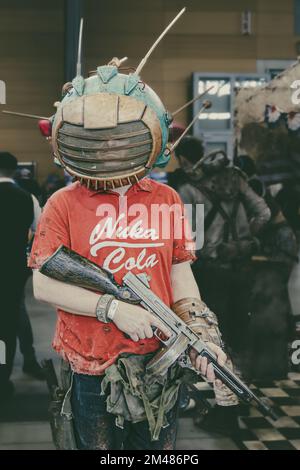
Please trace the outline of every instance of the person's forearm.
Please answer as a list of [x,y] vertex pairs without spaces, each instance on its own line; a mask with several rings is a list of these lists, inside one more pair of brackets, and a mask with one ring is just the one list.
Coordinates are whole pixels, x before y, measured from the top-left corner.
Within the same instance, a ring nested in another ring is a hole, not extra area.
[[[38,271],[34,269],[33,276],[34,295],[37,299],[51,304],[61,309],[71,313],[87,316],[95,316],[96,308],[100,294],[50,278],[42,274]],[[189,297],[200,298],[200,293],[192,272],[191,267],[189,262],[177,264],[172,266],[171,277],[173,293],[173,303],[183,298]],[[130,308],[130,304],[119,301],[119,310],[126,308]]]
[[196,298],[201,298],[200,293],[189,262],[185,262],[181,263],[172,265],[171,276],[172,287],[173,293],[173,303],[177,302],[177,301],[187,297]]
[[[96,309],[98,301],[102,294],[93,292],[89,290],[52,279],[42,274],[38,270],[33,270],[33,285],[35,298],[53,305],[58,308],[70,313],[85,316],[96,317]],[[124,312],[128,313],[136,311],[137,306],[119,300],[117,310],[123,316]]]
[[[34,271],[33,276],[34,294],[37,299],[44,301],[72,314],[92,317],[96,317],[96,309],[98,301],[101,295],[82,288],[67,284],[63,282],[52,279],[42,274],[38,271]],[[140,306],[124,302],[119,300],[117,308],[115,311],[113,321],[118,328],[129,336],[132,340],[137,341],[140,339],[150,338],[154,335],[151,326],[158,328],[168,337],[171,334],[166,326],[146,310]]]
[[51,304],[61,309],[71,313],[87,316],[95,316],[96,308],[100,295],[100,294],[92,292],[83,288],[67,284],[63,282],[52,279],[42,274],[38,270],[33,270],[33,282],[34,294],[37,299]]

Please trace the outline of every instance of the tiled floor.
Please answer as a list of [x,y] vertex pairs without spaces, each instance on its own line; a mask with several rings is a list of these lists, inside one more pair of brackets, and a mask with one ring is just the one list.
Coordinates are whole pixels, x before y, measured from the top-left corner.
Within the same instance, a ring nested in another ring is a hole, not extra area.
[[[270,405],[274,408],[279,419],[273,422],[269,417],[264,417],[256,408],[249,408],[249,416],[244,416],[239,418],[240,431],[234,441],[238,448],[252,450],[300,450],[299,444],[300,442],[300,373],[294,373],[290,372],[287,380],[283,380],[264,384],[259,387],[255,386],[250,386],[258,397],[266,396]],[[202,396],[209,400],[213,400],[213,393],[207,384],[201,383],[198,387],[202,392]]]
[[[275,408],[279,419],[275,422],[268,418],[250,416],[247,418],[241,418],[241,423],[242,427],[240,439],[245,448],[250,449],[254,445],[258,445],[258,441],[262,448],[269,450],[299,450],[300,428],[300,373],[289,373],[289,381],[275,381],[272,387],[262,387],[256,390],[258,394],[262,393],[268,397]],[[259,411],[255,413],[259,416]]]
[[[250,416],[240,418],[240,431],[239,438],[234,440],[207,433],[194,426],[191,411],[180,418],[177,445],[178,450],[228,450],[241,449],[260,450],[287,449],[300,450],[300,374],[290,374],[289,379],[271,384],[266,384],[260,389],[256,389],[256,393],[266,395],[279,410],[280,419],[274,424],[267,418],[263,418],[257,410],[251,409]],[[0,410],[0,450],[7,449],[54,449],[51,439],[50,427],[47,421],[47,391],[45,383],[36,382],[23,375],[21,368],[21,355],[17,353],[13,379],[16,386],[16,394],[13,401]],[[32,297],[30,283],[27,290],[27,304],[34,330],[37,351],[39,359],[52,357],[57,358],[50,346],[55,320],[55,313],[53,309],[44,304],[36,302]],[[214,392],[205,384],[201,386],[203,395],[207,398],[212,398]]]

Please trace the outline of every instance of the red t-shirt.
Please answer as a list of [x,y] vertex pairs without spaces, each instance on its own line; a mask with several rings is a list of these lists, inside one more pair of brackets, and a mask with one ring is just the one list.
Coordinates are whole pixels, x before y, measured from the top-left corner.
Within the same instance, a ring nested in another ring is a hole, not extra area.
[[[130,270],[136,274],[143,272],[149,275],[151,288],[169,307],[172,302],[172,292],[170,275],[172,264],[194,259],[192,245],[184,233],[183,227],[185,222],[182,203],[177,193],[169,187],[145,178],[130,188],[124,197],[115,192],[100,192],[91,191],[77,182],[56,192],[48,201],[43,211],[34,240],[29,263],[30,267],[38,269],[47,258],[62,244],[111,271],[117,282],[121,283],[124,275]],[[106,368],[112,364],[122,352],[144,354],[155,351],[160,347],[157,338],[146,339],[135,342],[128,338],[112,323],[107,324],[101,323],[95,318],[68,313],[58,308],[58,319],[53,344],[54,349],[68,361],[75,372],[94,375],[102,374]]]

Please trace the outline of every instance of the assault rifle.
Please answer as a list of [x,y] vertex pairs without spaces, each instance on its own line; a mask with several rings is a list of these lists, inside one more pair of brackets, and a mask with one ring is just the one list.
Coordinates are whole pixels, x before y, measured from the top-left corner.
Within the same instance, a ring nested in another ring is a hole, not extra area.
[[276,420],[277,416],[272,408],[254,394],[250,388],[245,384],[229,369],[225,366],[220,366],[217,361],[216,355],[212,352],[196,333],[151,291],[146,276],[136,275],[129,271],[124,277],[122,286],[118,285],[110,272],[62,245],[52,256],[47,259],[40,269],[41,273],[51,278],[85,288],[110,294],[123,301],[139,304],[148,310],[162,322],[172,334],[166,340],[157,329],[154,333],[164,345],[146,366],[148,371],[163,375],[174,362],[178,360],[183,366],[192,367],[186,352],[193,347],[202,357],[206,357],[209,363],[213,365],[215,375],[244,402],[254,404],[263,414]]

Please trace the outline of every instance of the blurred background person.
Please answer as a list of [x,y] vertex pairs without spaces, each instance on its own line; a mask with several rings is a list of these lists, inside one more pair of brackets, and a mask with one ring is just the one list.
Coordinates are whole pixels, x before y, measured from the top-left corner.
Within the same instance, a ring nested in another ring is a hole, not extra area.
[[41,203],[42,207],[45,205],[47,201],[50,197],[53,194],[58,190],[64,187],[66,184],[64,177],[61,177],[55,173],[50,173],[47,177],[45,181],[42,186],[41,197]]
[[29,231],[34,219],[34,212],[32,196],[17,185],[13,179],[14,174],[17,168],[17,160],[14,156],[7,152],[0,152],[0,202],[2,224],[0,234],[1,268],[0,299],[0,340],[4,342],[6,349],[6,364],[0,366],[0,399],[2,400],[10,397],[13,393],[14,388],[10,378],[12,370],[16,347],[16,342],[20,313],[20,305],[27,275],[26,260],[26,251]]
[[288,283],[293,267],[298,261],[298,250],[295,232],[284,216],[277,199],[273,197],[269,188],[261,181],[254,160],[247,155],[242,155],[235,158],[234,162],[247,176],[249,184],[258,195],[264,198],[271,212],[271,218],[258,235],[260,249],[256,256],[252,256],[252,280],[249,313],[249,325],[246,346],[245,368],[250,380],[265,380],[285,379],[289,370],[289,342],[295,338],[295,316],[293,318],[288,289]]
[[276,196],[276,199],[281,208],[282,212],[297,236],[298,244],[300,244],[300,182],[297,180],[293,181],[289,181],[288,183],[283,183],[282,187]]
[[35,197],[39,202],[40,204],[41,198],[41,188],[37,180],[33,177],[31,172],[28,168],[24,168],[20,167],[16,171],[14,178],[18,185],[23,189],[31,194],[35,196]]
[[[198,260],[193,264],[193,271],[201,291],[204,302],[216,313],[225,343],[236,365],[241,366],[241,357],[243,356],[249,320],[249,306],[251,285],[250,268],[251,255],[258,249],[257,235],[270,218],[270,211],[264,200],[251,189],[241,171],[229,165],[229,160],[223,151],[216,151],[203,157],[203,143],[193,136],[185,136],[176,149],[176,157],[185,176],[184,181],[176,187],[185,204],[204,204],[204,245],[197,253]],[[207,430],[217,431],[228,434],[237,430],[238,403],[224,400],[209,412],[203,421],[196,418],[196,423]]]
[[[168,172],[168,183],[173,189],[177,190],[180,186],[189,181],[189,178],[184,169],[181,165],[178,157],[177,159],[179,166],[172,172]],[[184,141],[186,143],[182,143],[179,145],[187,146],[193,148],[189,148],[189,153],[194,163],[195,163],[202,157],[204,153],[204,149],[202,141],[198,139],[190,146],[189,134],[187,137]],[[169,136],[169,143],[174,144],[180,137],[185,130],[184,126],[178,122],[173,122],[170,127]]]
[[[270,211],[265,201],[254,192],[248,185],[244,175],[236,168],[229,165],[229,160],[223,151],[213,152],[203,158],[201,152],[196,165],[195,149],[202,148],[202,144],[196,137],[186,136],[176,149],[176,155],[181,167],[190,180],[179,186],[178,191],[184,203],[195,204],[204,204],[204,225],[205,231],[203,248],[197,253],[199,261],[193,264],[196,277],[201,284],[204,300],[219,317],[223,334],[227,343],[239,351],[243,344],[239,327],[243,317],[241,310],[244,303],[243,298],[248,296],[245,291],[247,275],[243,281],[242,269],[247,267],[252,254],[257,250],[257,235],[270,218]],[[230,304],[237,302],[236,309]]]
[[[20,314],[17,334],[19,342],[20,351],[23,357],[23,372],[38,380],[44,380],[44,375],[41,367],[36,357],[36,353],[34,347],[34,338],[30,318],[27,311],[25,297],[25,288],[24,290],[20,305]],[[35,234],[38,221],[41,214],[41,208],[39,202],[41,198],[41,189],[38,183],[32,176],[30,170],[25,168],[21,168],[16,171],[14,179],[19,186],[26,191],[31,194],[33,202],[34,216],[30,229],[27,248],[27,254],[30,254],[33,239]],[[32,274],[32,270],[27,267],[27,280]]]

